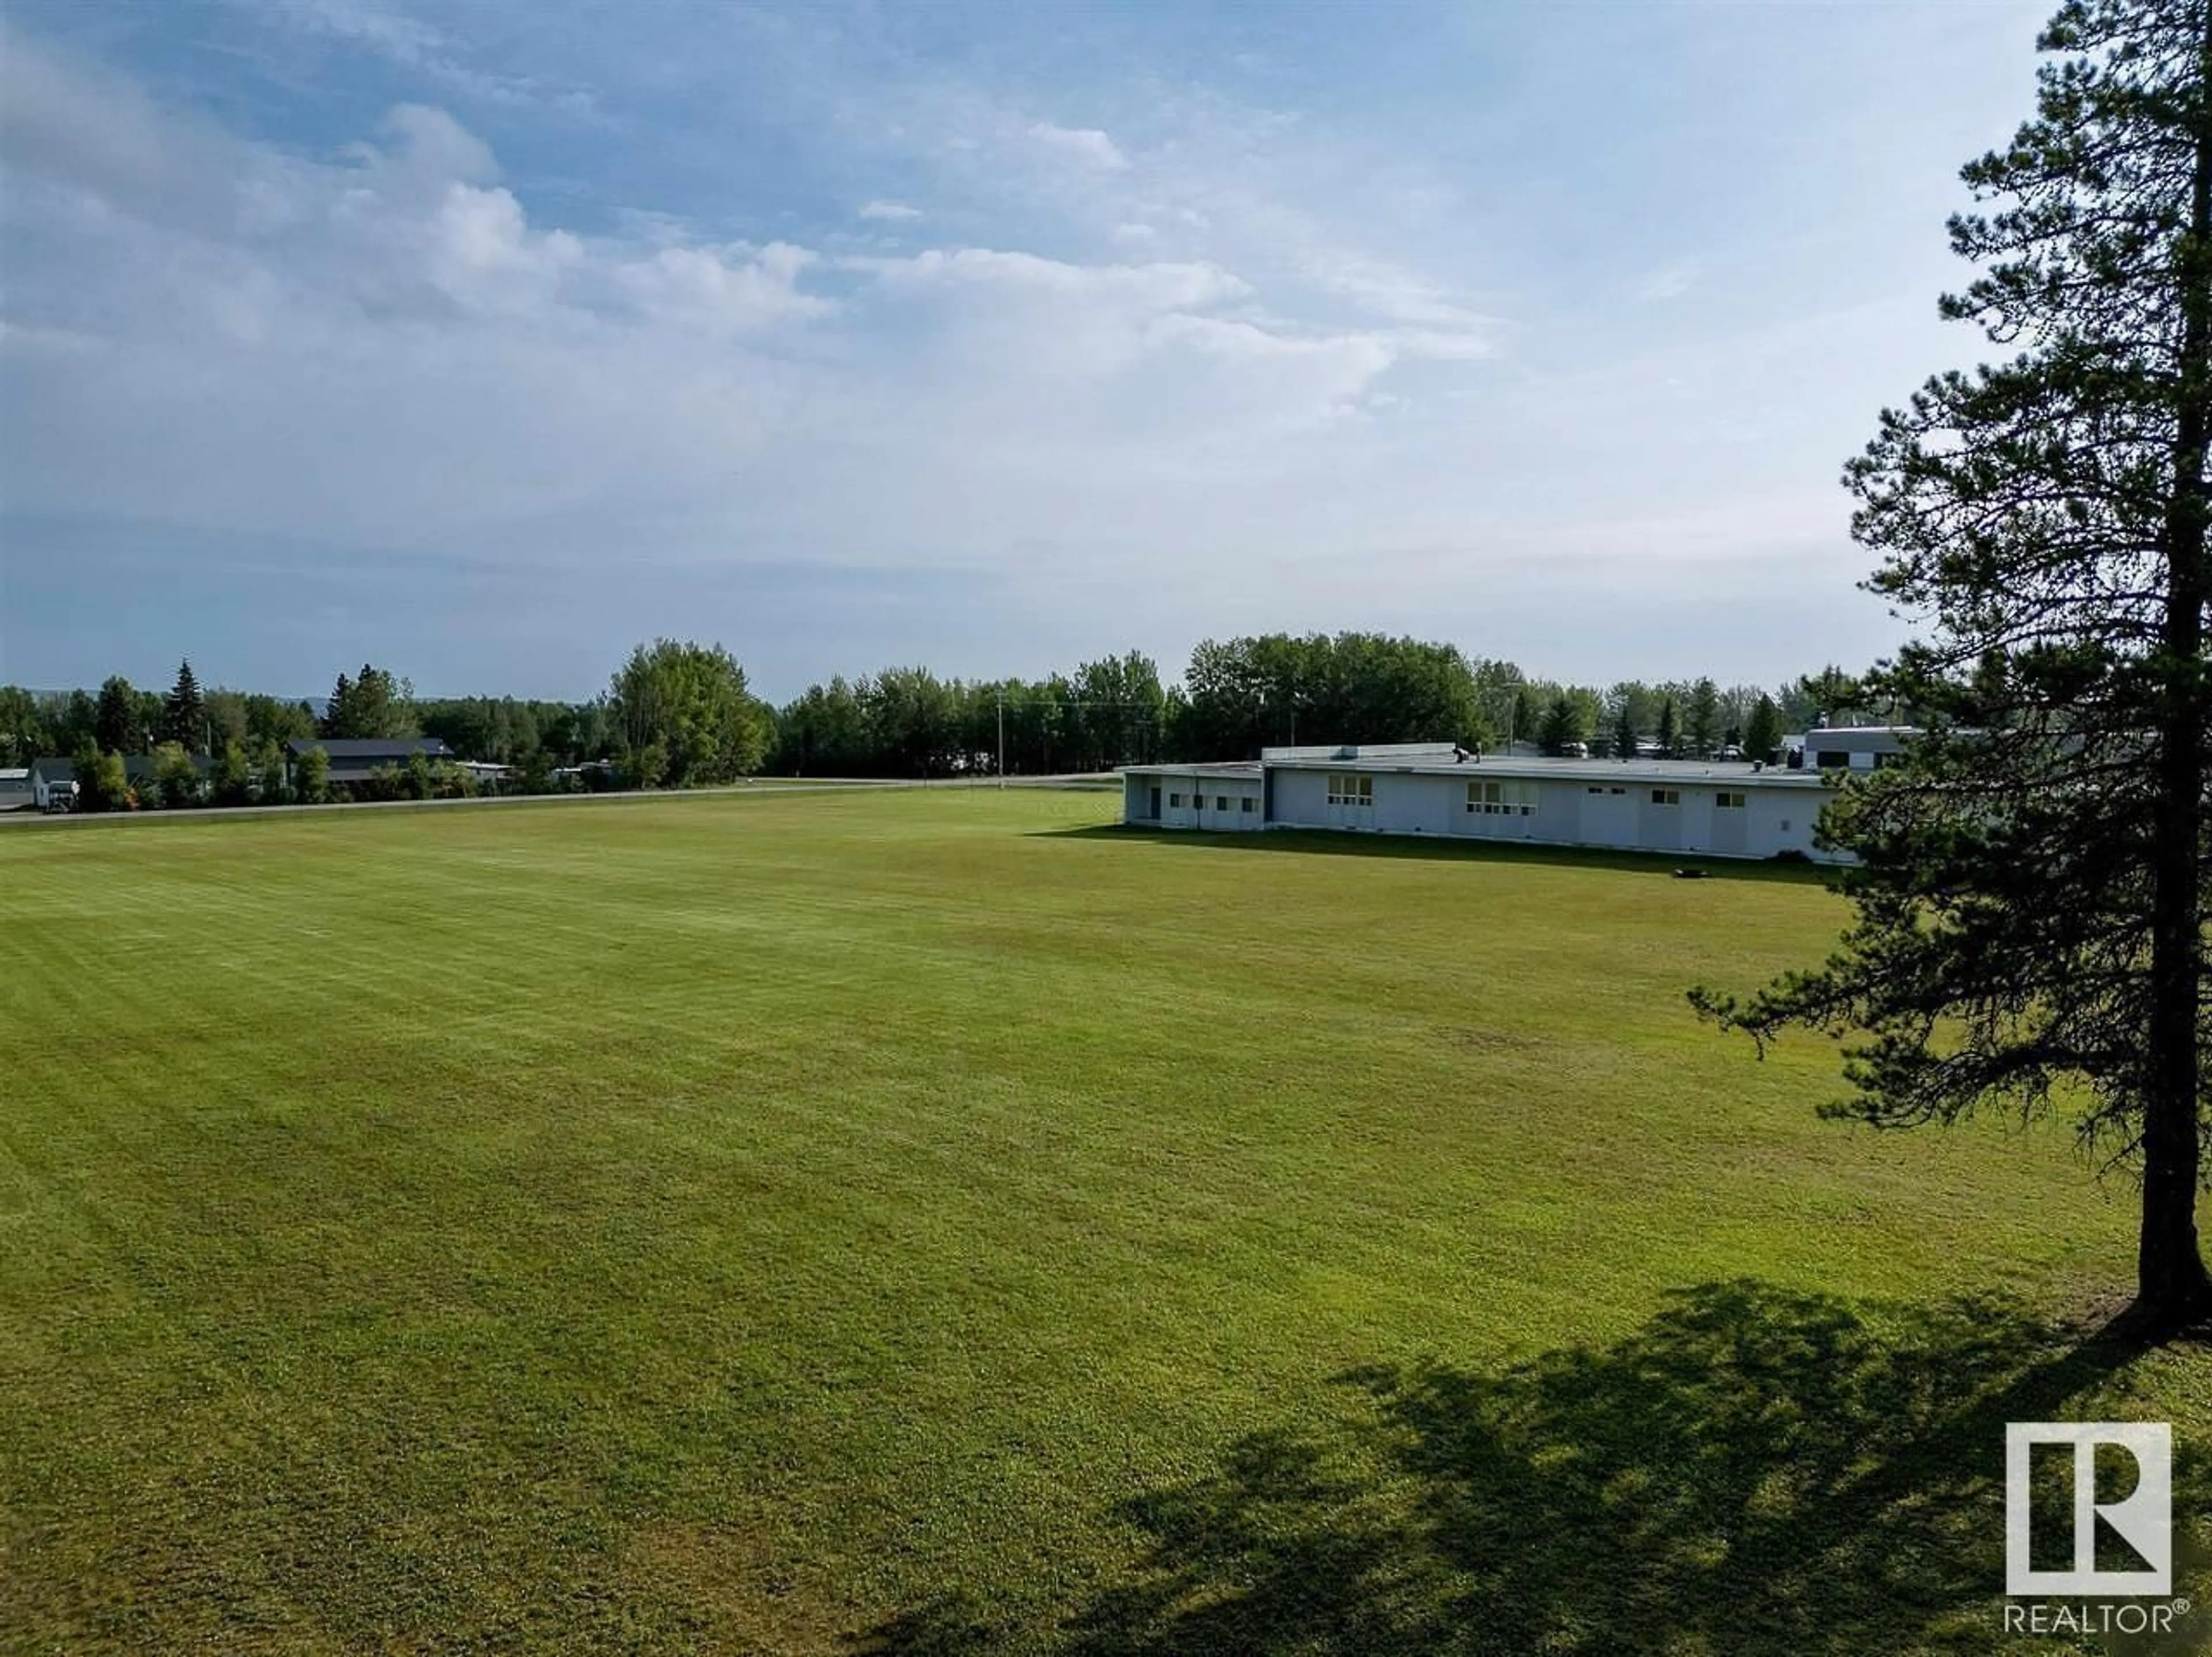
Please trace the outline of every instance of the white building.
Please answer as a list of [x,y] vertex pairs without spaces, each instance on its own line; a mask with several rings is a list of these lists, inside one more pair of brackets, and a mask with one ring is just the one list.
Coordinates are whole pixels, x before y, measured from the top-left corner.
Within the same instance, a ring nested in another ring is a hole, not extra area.
[[1824,862],[1841,858],[1814,846],[1814,823],[1840,780],[1815,768],[1823,762],[1837,771],[1871,769],[1908,734],[1887,728],[1813,731],[1790,742],[1803,756],[1797,766],[1721,762],[1486,757],[1443,744],[1267,749],[1256,762],[1124,767],[1124,822],[1136,826],[1214,830],[1323,829],[1756,859],[1793,853]]
[[72,760],[60,757],[46,757],[37,759],[28,769],[33,806],[41,811],[66,809],[74,804],[78,792]]

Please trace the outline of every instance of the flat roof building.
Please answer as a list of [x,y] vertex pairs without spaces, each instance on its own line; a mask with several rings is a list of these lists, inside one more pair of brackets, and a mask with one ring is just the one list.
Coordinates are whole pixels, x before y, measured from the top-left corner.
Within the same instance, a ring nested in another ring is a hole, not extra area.
[[418,755],[433,762],[457,757],[442,740],[434,737],[376,738],[325,738],[320,737],[293,739],[287,744],[290,759],[294,763],[309,750],[322,749],[328,758],[328,783],[348,786],[369,780],[383,769],[403,769]]
[[1745,762],[1490,757],[1448,744],[1267,748],[1257,762],[1124,767],[1124,822],[1132,825],[1219,831],[1304,828],[1756,859],[1793,854],[1823,862],[1844,859],[1814,844],[1814,822],[1840,783],[1821,771],[1869,769],[1911,733],[1888,727],[1806,733],[1797,767]]

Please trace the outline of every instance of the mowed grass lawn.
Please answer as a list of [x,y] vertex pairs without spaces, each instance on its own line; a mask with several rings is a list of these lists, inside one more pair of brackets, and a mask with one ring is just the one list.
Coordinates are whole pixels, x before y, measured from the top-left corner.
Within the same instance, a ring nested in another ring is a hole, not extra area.
[[1839,1652],[2001,1649],[2002,1422],[2114,1414],[2176,1422],[2187,1527],[2201,1514],[2212,1367],[2203,1350],[2130,1357],[2077,1334],[2129,1282],[2133,1193],[2092,1181],[2062,1129],[1882,1136],[1814,1116],[1838,1089],[1833,1049],[1802,1041],[1765,1062],[1693,1021],[1681,992],[1698,980],[1746,986],[1825,951],[1844,910],[1817,883],[1763,872],[1682,882],[1666,867],[1299,839],[1212,840],[1109,831],[1113,796],[1013,792],[797,795],[14,828],[0,833],[0,1644],[10,1652]]

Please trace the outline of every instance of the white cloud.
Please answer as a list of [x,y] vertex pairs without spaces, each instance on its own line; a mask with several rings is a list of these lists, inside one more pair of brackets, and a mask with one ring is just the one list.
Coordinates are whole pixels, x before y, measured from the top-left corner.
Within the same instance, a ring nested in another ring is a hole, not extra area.
[[[385,118],[384,130],[396,143],[396,155],[403,164],[422,176],[438,180],[453,179],[473,184],[492,183],[500,178],[500,168],[489,148],[443,110],[418,105],[400,105]],[[355,152],[374,164],[392,158],[376,151]]]
[[1675,261],[1659,265],[1639,275],[1627,287],[1628,298],[1641,303],[1660,303],[1684,296],[1697,284],[1700,273],[1699,267],[1690,261]]
[[416,66],[432,60],[447,46],[441,32],[399,11],[361,3],[359,0],[265,0],[262,9],[267,15],[304,32],[320,33],[371,49],[398,62]]
[[[1235,101],[1150,32],[1104,26],[1078,87],[1041,80],[1044,25],[993,21],[994,50],[890,53],[843,12],[698,5],[695,48],[673,60],[648,30],[407,0],[238,0],[280,29],[171,23],[168,8],[68,35],[128,44],[161,94],[0,28],[0,222],[9,252],[0,312],[0,496],[8,509],[117,526],[154,553],[264,532],[311,558],[380,544],[431,570],[490,565],[550,595],[580,568],[618,565],[640,602],[684,603],[748,561],[908,572],[958,569],[963,591],[1030,596],[1024,621],[1177,646],[1176,629],[1371,623],[1449,629],[1563,671],[1615,652],[1586,641],[1616,628],[1629,667],[1697,667],[1804,650],[1802,629],[1747,625],[1741,591],[1779,591],[1781,616],[1826,616],[1860,570],[1830,478],[1878,405],[1973,345],[1929,320],[1954,158],[2002,136],[2024,96],[2033,7],[2005,6],[2018,59],[1998,64],[1989,20],[1908,7],[1866,27],[1789,7],[1713,21],[1695,7],[1638,24],[1678,71],[1686,34],[1736,73],[1652,75],[1644,55],[1583,50],[1539,9],[1481,33],[1486,97],[1468,106],[1435,84],[1291,106],[1315,82],[1296,42]],[[1635,94],[1636,136],[1556,120],[1565,66]],[[549,119],[590,75],[616,110],[601,145],[567,145]],[[412,100],[347,151],[326,128],[372,83]],[[1594,221],[1630,248],[1700,247],[1704,258],[1626,274],[1589,249]],[[1725,268],[1744,275],[1741,307],[1644,310]],[[746,598],[736,624],[803,634],[805,617]],[[908,651],[934,659],[945,615],[916,610]],[[248,143],[193,109],[243,111],[276,141]],[[1861,42],[1840,68],[1802,50],[1820,37]],[[823,628],[814,661],[855,666]],[[1395,26],[1449,51],[1432,18]]]
[[1028,136],[1056,156],[1091,168],[1117,172],[1129,167],[1128,159],[1104,130],[1095,129],[1073,129],[1039,120],[1028,126]]
[[1248,295],[1250,288],[1232,273],[1208,263],[1158,263],[1141,264],[1082,265],[1024,252],[979,248],[932,249],[908,258],[852,259],[849,266],[871,272],[886,287],[905,289],[989,288],[1000,296],[1024,294],[1106,299],[1150,310],[1201,308]]
[[302,35],[332,40],[349,51],[371,52],[435,82],[450,93],[494,104],[547,106],[583,118],[596,114],[596,98],[589,88],[574,85],[554,85],[474,67],[465,43],[404,11],[358,0],[252,0],[252,9],[266,19]]
[[[1424,348],[1411,332],[1301,327],[1263,313],[1254,282],[1207,258],[1089,264],[1016,248],[941,246],[902,258],[829,258],[794,242],[713,242],[648,211],[589,235],[545,219],[465,124],[424,105],[396,109],[369,141],[317,163],[174,121],[118,87],[85,81],[48,115],[8,209],[38,218],[34,250],[12,269],[0,337],[10,392],[0,408],[0,484],[14,509],[319,541],[341,529],[349,541],[552,568],[611,555],[707,564],[764,552],[820,564],[892,559],[905,566],[1020,564],[1081,524],[1126,573],[1170,570],[1228,501],[1304,495],[1326,474],[1305,447],[1383,408],[1376,382]],[[118,160],[114,132],[138,134]]]
[[830,300],[799,291],[799,278],[818,260],[812,252],[777,242],[756,250],[741,245],[719,249],[674,247],[617,266],[616,277],[628,290],[643,314],[678,327],[720,335],[760,331],[779,323],[827,316],[836,307]]

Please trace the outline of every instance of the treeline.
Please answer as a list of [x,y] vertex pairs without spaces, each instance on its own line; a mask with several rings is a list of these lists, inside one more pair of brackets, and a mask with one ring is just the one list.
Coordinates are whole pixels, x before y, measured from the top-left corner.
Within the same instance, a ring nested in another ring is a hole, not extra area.
[[0,763],[21,767],[48,756],[72,761],[81,810],[318,801],[331,798],[426,798],[473,792],[488,785],[466,768],[417,755],[343,783],[331,782],[328,752],[301,743],[437,737],[462,759],[508,768],[487,784],[499,792],[544,792],[572,789],[703,786],[757,773],[774,741],[774,711],[750,693],[742,668],[724,648],[664,640],[636,647],[600,697],[579,704],[495,698],[418,699],[407,681],[372,664],[338,677],[319,713],[310,702],[200,686],[187,659],[167,694],[141,691],[118,675],[98,692],[40,693],[0,686]]
[[1103,770],[1116,764],[1255,758],[1265,746],[1450,740],[1492,750],[1707,756],[1731,747],[1761,757],[1777,751],[1785,733],[1875,712],[1858,706],[1856,683],[1833,668],[1772,689],[1705,679],[1583,686],[1534,678],[1507,660],[1470,659],[1452,645],[1368,634],[1259,636],[1199,644],[1180,683],[1164,687],[1152,659],[1133,651],[1038,681],[960,681],[910,667],[812,687],[779,711],[768,767],[780,774],[923,778],[995,770],[1003,722],[1006,771],[1015,775]]
[[1170,699],[1151,659],[1133,651],[1041,680],[966,681],[939,678],[925,668],[894,668],[851,681],[840,677],[811,688],[777,713],[768,768],[775,774],[925,779],[996,770],[1002,736],[1006,772],[1018,775],[1091,771],[1162,757]]
[[[499,697],[417,698],[408,681],[372,664],[339,676],[323,705],[199,684],[187,661],[167,693],[143,691],[116,676],[94,694],[0,688],[0,763],[22,766],[42,756],[67,756],[108,782],[131,776],[124,757],[142,756],[135,778],[167,792],[210,799],[309,798],[286,744],[303,739],[438,737],[460,758],[510,768],[495,786],[509,792],[709,786],[753,774],[910,778],[1094,772],[1127,763],[1251,758],[1268,745],[1451,740],[1495,750],[1705,756],[1735,747],[1753,756],[1772,753],[1786,731],[1885,712],[1856,706],[1856,683],[1833,668],[1773,688],[1698,680],[1582,686],[1533,677],[1509,660],[1470,658],[1451,644],[1348,632],[1341,634],[1264,635],[1199,644],[1179,682],[1164,685],[1154,660],[1135,650],[1036,680],[962,681],[911,666],[813,686],[778,710],[751,695],[743,667],[723,647],[664,640],[636,646],[601,695],[579,703]],[[387,792],[458,792],[477,785],[449,768],[379,780]]]
[[70,756],[88,745],[100,752],[138,756],[172,742],[191,754],[216,756],[234,744],[248,752],[304,738],[398,738],[418,736],[440,737],[458,753],[493,763],[513,764],[540,751],[555,765],[578,764],[613,756],[618,745],[608,697],[577,703],[487,697],[418,700],[405,679],[366,664],[357,676],[341,673],[320,713],[312,702],[222,688],[202,689],[187,660],[168,693],[141,690],[120,676],[109,677],[97,692],[41,693],[0,685],[0,764],[21,767],[43,756]]

